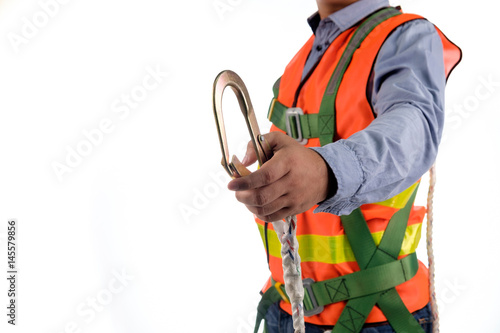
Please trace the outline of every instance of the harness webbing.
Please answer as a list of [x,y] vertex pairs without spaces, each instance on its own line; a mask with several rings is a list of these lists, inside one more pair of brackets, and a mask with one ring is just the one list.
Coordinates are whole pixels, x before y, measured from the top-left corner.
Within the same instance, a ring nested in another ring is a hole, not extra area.
[[[386,264],[375,266],[346,275],[335,278],[308,284],[309,289],[305,289],[304,300],[304,307],[306,311],[314,310],[314,306],[319,307],[334,303],[384,291],[399,285],[411,279],[418,272],[418,261],[414,252],[401,259],[393,261]],[[276,285],[276,281],[272,280],[273,285],[278,289],[277,300],[282,299],[286,300],[288,297],[283,285]],[[376,279],[372,278],[375,276],[379,277]]]
[[279,89],[280,78],[273,86],[274,98],[271,103],[268,115],[268,119],[277,127],[284,131],[287,131],[286,125],[288,120],[291,130],[289,135],[296,138],[299,131],[304,139],[315,138],[319,138],[321,146],[325,145],[332,142],[335,134],[335,128],[336,107],[335,103],[338,91],[342,80],[355,52],[369,34],[374,29],[381,23],[394,16],[402,14],[397,8],[389,7],[375,13],[370,16],[358,27],[349,41],[331,77],[322,99],[319,112],[318,114],[307,114],[298,116],[299,121],[295,121],[289,122],[285,111],[289,108],[277,100]]
[[338,63],[330,80],[320,106],[318,123],[320,128],[319,138],[321,146],[331,143],[335,134],[335,127],[336,107],[335,103],[337,95],[341,82],[355,52],[368,35],[380,24],[390,18],[397,15],[401,15],[400,11],[393,7],[388,7],[373,14],[369,17],[357,28],[345,49]]
[[[415,252],[398,261],[398,257],[404,237],[409,216],[417,190],[416,188],[405,206],[394,214],[389,223],[378,247],[376,246],[360,209],[356,209],[350,215],[341,217],[345,232],[361,271],[333,279],[314,283],[304,292],[304,307],[306,311],[336,302],[348,300],[346,306],[333,330],[334,333],[359,332],[374,306],[378,305],[395,331],[412,333],[423,332],[422,328],[408,310],[395,289],[396,286],[412,278],[418,270],[418,263]],[[319,138],[322,146],[332,142],[335,134],[335,102],[341,82],[355,52],[367,36],[381,23],[394,16],[402,14],[399,10],[389,7],[372,14],[354,32],[335,69],[325,91],[318,114],[297,115],[298,121],[289,121],[287,113],[288,108],[277,100],[280,80],[273,86],[274,96],[268,116],[275,126],[286,132],[287,122],[290,126],[289,135],[296,138],[299,132],[304,139]],[[283,285],[276,284],[265,292],[259,304],[255,329],[256,333],[270,306],[280,300],[288,301]]]
[[[389,223],[378,247],[376,246],[366,222],[359,208],[346,216],[340,216],[346,234],[361,271],[396,261],[398,257],[404,237],[408,219],[418,188],[416,188],[405,206],[394,214]],[[400,332],[423,332],[422,328],[407,309],[396,290],[392,288],[385,291],[349,300],[332,332],[334,333],[355,332],[360,331],[368,315],[377,303],[395,331]],[[372,277],[374,281],[385,276],[375,276]]]
[[[423,332],[420,326],[409,312],[394,288],[412,278],[418,270],[418,262],[415,252],[399,260],[398,256],[405,233],[408,217],[416,195],[416,187],[405,207],[394,214],[390,221],[378,247],[375,244],[362,214],[359,209],[347,216],[342,216],[342,222],[346,233],[361,270],[347,275],[332,279],[316,282],[310,285],[310,290],[305,288],[304,299],[304,310],[310,311],[323,306],[341,301],[349,300],[345,308],[332,332],[358,332],[362,327],[373,306],[377,303],[393,328],[397,332]],[[272,280],[274,287],[269,288],[263,296],[258,308],[256,332],[270,305],[280,300],[288,301],[284,286]]]

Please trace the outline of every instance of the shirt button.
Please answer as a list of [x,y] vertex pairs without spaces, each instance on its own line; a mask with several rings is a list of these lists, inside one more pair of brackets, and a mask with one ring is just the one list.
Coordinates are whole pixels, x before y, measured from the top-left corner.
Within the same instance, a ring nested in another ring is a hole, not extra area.
[[323,49],[322,45],[318,45],[316,48],[316,49],[318,52],[322,50]]

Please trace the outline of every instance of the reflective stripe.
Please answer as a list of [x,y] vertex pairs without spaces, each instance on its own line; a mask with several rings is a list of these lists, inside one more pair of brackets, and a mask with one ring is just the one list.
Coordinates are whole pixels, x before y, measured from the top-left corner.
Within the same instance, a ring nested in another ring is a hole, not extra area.
[[393,208],[400,209],[404,207],[418,184],[418,182],[417,182],[404,191],[397,195],[391,198],[381,202],[376,203],[376,204]]
[[[334,236],[304,235],[297,235],[299,245],[299,252],[302,262],[319,262],[329,264],[337,264],[356,261],[346,235]],[[403,243],[399,255],[406,255],[415,252],[421,236],[421,231],[422,223],[418,223],[407,226]],[[274,257],[281,258],[281,245],[274,230],[268,229],[269,254]],[[378,246],[383,235],[384,231],[372,233],[375,244]],[[263,242],[265,242],[264,233],[264,225],[258,224],[259,231],[261,235]]]

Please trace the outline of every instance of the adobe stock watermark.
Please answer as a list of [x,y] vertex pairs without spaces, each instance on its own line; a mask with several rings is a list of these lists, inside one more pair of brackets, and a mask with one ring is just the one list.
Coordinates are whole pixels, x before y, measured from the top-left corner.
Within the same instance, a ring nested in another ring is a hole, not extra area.
[[[118,123],[109,117],[103,117],[94,128],[86,129],[82,130],[80,138],[77,143],[72,146],[66,145],[65,149],[66,151],[65,158],[60,161],[52,161],[51,166],[58,180],[62,182],[66,174],[74,173],[74,169],[83,163],[84,159],[91,155],[95,148],[103,144],[105,138],[114,131]],[[133,86],[127,93],[123,93],[118,97],[114,99],[110,106],[110,110],[122,121],[128,118],[133,110],[137,109],[150,93],[159,87],[165,80],[168,74],[161,69],[159,65],[155,67],[148,66],[144,69],[146,73],[141,82]]]
[[448,279],[444,280],[444,286],[437,288],[436,293],[436,300],[438,308],[439,313],[442,314],[446,312],[447,307],[456,302],[460,297],[468,288],[467,286],[462,284],[458,279],[459,278],[454,278],[452,282]]
[[[245,319],[242,315],[237,317],[237,322],[236,333],[253,333],[256,321],[257,315],[258,302],[254,302],[254,309],[252,309],[249,313]],[[262,322],[259,329],[259,333],[263,331],[264,323]]]
[[63,328],[53,333],[84,333],[84,327],[87,326],[97,318],[99,314],[106,310],[118,295],[124,291],[130,282],[134,280],[134,276],[128,274],[124,267],[121,271],[113,270],[112,273],[113,277],[108,282],[106,286],[79,303],[76,308],[75,311],[77,319],[71,320],[65,323]]
[[8,32],[7,37],[15,53],[19,52],[21,46],[27,44],[37,36],[50,22],[54,18],[59,14],[61,7],[69,3],[72,0],[40,0],[38,3],[39,9],[28,17],[24,16],[21,19],[20,30],[17,32]]
[[[484,102],[492,98],[496,94],[498,93],[500,85],[500,81],[497,81],[493,74],[489,74],[487,77],[481,76],[477,77],[479,82],[472,92],[469,95],[465,96],[461,104],[454,104],[450,107],[446,107],[445,112],[445,128],[448,128],[452,130],[457,130],[462,126],[464,121],[466,120],[479,110]],[[445,134],[442,139],[442,143],[446,141],[449,135]]]
[[[178,209],[183,220],[186,224],[190,224],[204,211],[209,208],[215,199],[220,196],[223,191],[229,191],[227,188],[227,184],[231,179],[225,170],[220,166],[217,170],[208,172],[208,176],[209,180],[205,182],[201,185],[192,189],[192,195],[188,201],[188,203],[182,202],[178,204]],[[245,154],[248,142],[242,142],[236,149],[236,156],[242,156]]]
[[236,7],[240,6],[242,4],[243,0],[214,0],[212,4],[213,7],[218,16],[219,16],[220,20],[224,20],[226,16],[227,13],[232,12],[234,11]]

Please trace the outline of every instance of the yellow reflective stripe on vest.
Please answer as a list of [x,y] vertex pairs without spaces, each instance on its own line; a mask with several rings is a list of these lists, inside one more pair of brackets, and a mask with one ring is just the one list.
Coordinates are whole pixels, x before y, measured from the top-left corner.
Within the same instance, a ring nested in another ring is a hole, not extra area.
[[417,182],[404,191],[393,197],[384,201],[376,203],[375,204],[393,208],[400,209],[404,207],[413,193],[413,192],[419,183],[420,182]]
[[[356,261],[351,248],[345,235],[335,236],[305,235],[297,235],[299,246],[299,253],[302,262],[319,262],[329,264],[337,264]],[[415,252],[421,236],[421,231],[422,223],[419,223],[407,226],[403,243],[399,255],[405,255]],[[269,255],[276,257],[281,258],[281,245],[274,230],[268,229],[268,233]],[[385,231],[371,233],[376,245],[380,245],[379,244]],[[264,226],[258,224],[259,231],[265,244],[264,231]]]

